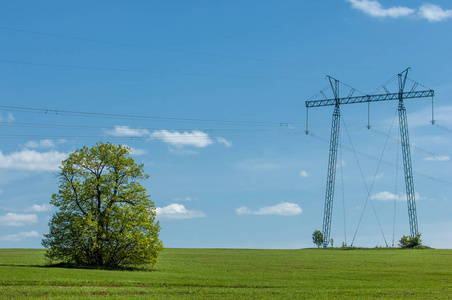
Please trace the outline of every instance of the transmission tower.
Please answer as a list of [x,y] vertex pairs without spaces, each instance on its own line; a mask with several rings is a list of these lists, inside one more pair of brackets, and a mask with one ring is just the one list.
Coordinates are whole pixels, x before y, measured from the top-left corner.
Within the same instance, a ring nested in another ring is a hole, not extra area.
[[[327,247],[330,238],[335,181],[340,123],[340,105],[344,104],[367,103],[382,101],[395,100],[399,100],[398,109],[399,121],[403,158],[406,192],[407,198],[410,234],[413,238],[418,232],[418,226],[415,197],[409,138],[406,111],[404,103],[404,99],[409,99],[430,97],[434,96],[434,90],[428,90],[416,91],[417,84],[416,82],[409,92],[405,92],[405,88],[409,67],[398,75],[398,85],[399,91],[396,93],[390,93],[384,85],[383,87],[387,94],[379,94],[359,96],[353,96],[354,89],[353,88],[347,97],[339,98],[339,81],[327,75],[330,83],[334,98],[327,98],[323,92],[320,92],[326,99],[318,100],[306,101],[307,114],[306,127],[306,134],[308,134],[308,112],[309,108],[328,106],[334,106],[332,121],[329,156],[325,200],[323,223],[323,247]],[[370,128],[369,123],[367,128]]]

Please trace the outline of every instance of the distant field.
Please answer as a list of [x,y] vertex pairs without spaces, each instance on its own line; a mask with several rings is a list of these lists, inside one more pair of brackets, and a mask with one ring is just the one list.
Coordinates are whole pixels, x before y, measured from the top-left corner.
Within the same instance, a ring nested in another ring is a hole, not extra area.
[[53,298],[124,298],[150,298],[165,299],[198,298],[294,299],[301,298],[416,298],[421,299],[452,298],[452,250],[408,250],[390,249],[334,250],[326,249],[280,250],[202,249],[167,249],[162,252],[155,271],[139,271],[53,268],[45,267],[44,250],[24,249],[0,249],[0,298],[21,298],[30,297]]

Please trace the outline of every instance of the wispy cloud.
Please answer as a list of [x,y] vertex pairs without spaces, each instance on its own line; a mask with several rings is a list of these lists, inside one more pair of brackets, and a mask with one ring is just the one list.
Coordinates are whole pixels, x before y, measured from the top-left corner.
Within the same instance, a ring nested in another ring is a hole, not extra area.
[[197,200],[196,198],[188,197],[182,197],[180,198],[176,198],[173,200],[177,202],[184,201],[193,201]]
[[150,135],[150,132],[146,129],[134,128],[127,126],[115,126],[114,129],[110,130],[106,130],[107,133],[114,136],[119,137],[146,137]]
[[168,147],[170,153],[177,155],[193,155],[198,153],[197,151],[189,149],[184,148],[172,147]]
[[216,138],[218,142],[226,146],[227,147],[232,147],[232,142],[229,141],[221,137],[218,137]]
[[15,121],[15,119],[13,115],[9,112],[5,117],[1,114],[0,115],[0,122],[4,122],[11,123]]
[[52,148],[56,147],[57,144],[62,144],[67,142],[67,140],[65,139],[52,140],[50,139],[43,139],[45,140],[34,141],[30,141],[25,144],[25,147],[28,148]]
[[5,169],[27,170],[34,171],[56,171],[63,160],[67,158],[68,154],[56,151],[42,152],[38,152],[34,150],[25,149],[18,152],[14,152],[6,155],[0,151],[0,168]]
[[160,140],[172,146],[180,148],[184,146],[190,146],[198,148],[203,148],[212,144],[213,142],[207,133],[201,131],[195,130],[190,132],[186,131],[182,132],[176,131],[171,131],[164,129],[151,132],[146,129],[132,128],[128,126],[115,126],[114,130],[109,130],[106,132],[114,136],[123,137],[145,137],[151,139],[155,139]]
[[357,9],[372,17],[378,17],[383,18],[388,17],[395,18],[407,16],[414,14],[415,10],[411,8],[401,6],[397,6],[388,8],[384,8],[378,1],[368,0],[346,0],[351,4],[352,8]]
[[160,131],[155,131],[151,133],[150,138],[154,139],[158,139],[163,141],[166,143],[176,147],[190,146],[198,148],[203,148],[212,144],[213,142],[207,133],[201,131],[195,130],[189,132],[185,131],[183,132],[163,130],[158,130]]
[[381,192],[371,195],[370,199],[372,200],[383,201],[399,200],[400,198],[400,197],[388,191],[385,191]]
[[450,161],[450,157],[446,156],[430,156],[432,157],[428,157],[423,160],[427,161]]
[[359,10],[368,15],[372,17],[381,18],[398,18],[411,16],[415,17],[416,16],[421,19],[424,19],[430,22],[437,22],[445,20],[452,17],[452,10],[443,10],[440,6],[430,3],[426,3],[422,4],[419,8],[411,8],[403,6],[394,6],[386,8],[378,1],[374,0],[346,0],[346,2],[350,3],[352,8]]
[[[382,201],[406,201],[407,197],[407,195],[405,194],[397,195],[388,191],[382,191],[384,192],[379,192],[372,195],[370,197],[371,200]],[[418,200],[428,200],[427,198],[423,197],[417,192],[415,192],[415,199]]]
[[234,164],[234,168],[244,171],[264,171],[280,169],[284,166],[281,164],[264,160],[258,159],[247,159]]
[[24,210],[24,211],[29,212],[46,212],[53,211],[53,206],[49,204],[45,203],[41,205],[35,204],[25,209]]
[[[186,147],[200,148],[204,148],[211,145],[215,142],[223,145],[227,147],[231,147],[233,143],[221,137],[217,137],[213,140],[208,133],[199,130],[185,131],[169,130],[165,129],[152,131],[152,132],[147,129],[139,128],[133,128],[129,126],[115,126],[113,129],[105,131],[106,133],[117,137],[144,138],[152,140],[158,140],[162,141],[170,146],[169,149],[172,154],[196,154],[197,151],[186,149]],[[132,154],[139,155],[139,154],[131,152]]]
[[36,223],[37,223],[38,219],[36,214],[25,214],[7,213],[6,215],[2,216],[0,216],[0,225],[7,226],[23,226],[30,225]]
[[39,233],[35,231],[31,231],[29,232],[20,232],[16,234],[6,235],[1,236],[0,239],[0,240],[7,241],[21,241],[25,239],[26,238],[33,238],[40,237]]
[[145,149],[141,149],[130,147],[131,151],[130,154],[134,156],[138,156],[147,154],[147,151]]
[[236,209],[236,213],[239,215],[272,215],[287,216],[291,216],[298,215],[302,213],[302,209],[299,205],[294,203],[283,202],[273,206],[268,206],[260,208],[256,210],[253,210],[245,206],[242,206]]
[[157,215],[158,219],[184,219],[201,218],[206,216],[203,212],[196,210],[191,210],[187,209],[184,205],[175,203],[174,203],[164,207],[157,207],[156,210]]
[[[452,105],[446,105],[436,106],[435,104],[435,111],[434,118],[436,122],[435,124],[441,126],[452,126],[452,118],[450,118],[452,111]],[[420,123],[426,126],[431,126],[430,120],[431,122],[432,111],[431,107],[426,106],[425,108],[419,111],[410,113],[407,115],[408,120],[412,120],[423,123]],[[386,122],[390,122],[389,120]]]
[[34,141],[30,141],[26,143],[25,147],[30,148],[51,148],[55,147],[55,143],[52,140],[48,139],[43,139],[45,140]]
[[301,177],[306,178],[312,176],[304,170],[302,170],[299,174]]

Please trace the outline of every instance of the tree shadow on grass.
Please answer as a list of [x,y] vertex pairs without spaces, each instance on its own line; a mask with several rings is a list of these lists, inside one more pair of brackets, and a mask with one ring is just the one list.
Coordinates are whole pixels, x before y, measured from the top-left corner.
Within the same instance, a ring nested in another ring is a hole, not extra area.
[[137,271],[152,272],[156,272],[160,270],[158,270],[149,268],[144,266],[112,267],[93,266],[85,265],[80,266],[72,264],[64,263],[55,263],[57,264],[36,265],[32,265],[10,264],[0,264],[0,267],[4,266],[5,267],[21,267],[44,268],[51,268],[74,269],[97,270],[123,271]]
[[125,266],[115,267],[101,266],[79,265],[72,264],[66,263],[58,263],[54,264],[48,264],[42,267],[51,268],[56,268],[77,269],[99,270],[125,271],[143,271],[152,272],[157,271],[157,270],[144,266]]

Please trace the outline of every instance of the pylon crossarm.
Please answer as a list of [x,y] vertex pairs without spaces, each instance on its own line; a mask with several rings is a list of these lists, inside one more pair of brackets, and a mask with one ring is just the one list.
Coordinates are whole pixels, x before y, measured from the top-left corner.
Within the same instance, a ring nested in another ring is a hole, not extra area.
[[[333,106],[337,104],[337,102],[342,105],[343,104],[349,104],[360,103],[373,102],[395,100],[399,100],[401,94],[397,93],[392,93],[390,94],[386,94],[368,95],[362,96],[348,97],[336,99],[330,99],[320,100],[308,101],[307,100],[305,104],[307,108],[316,107],[329,106]],[[404,100],[409,99],[419,98],[434,97],[434,90],[426,90],[422,91],[413,91],[401,93]]]

